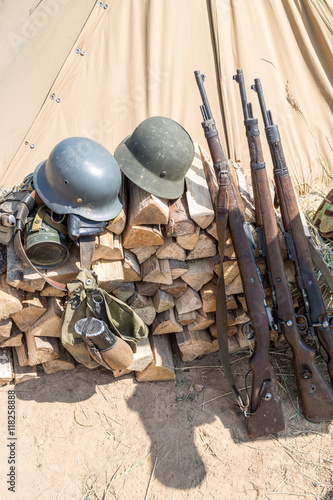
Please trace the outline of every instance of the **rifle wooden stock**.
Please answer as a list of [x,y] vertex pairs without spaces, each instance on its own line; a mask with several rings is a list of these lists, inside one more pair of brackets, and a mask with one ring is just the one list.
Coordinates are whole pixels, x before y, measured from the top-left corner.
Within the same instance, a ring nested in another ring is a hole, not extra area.
[[[253,245],[247,233],[242,201],[234,180],[230,172],[221,146],[213,117],[211,112],[203,85],[204,76],[196,70],[195,75],[203,103],[201,109],[204,120],[202,124],[219,183],[216,212],[218,217],[221,212],[220,208],[221,196],[221,183],[226,188],[229,205],[228,210],[228,223],[234,247],[242,281],[247,301],[248,309],[256,339],[254,352],[249,361],[249,365],[253,375],[250,407],[250,411],[245,413],[248,418],[248,435],[252,438],[258,438],[272,433],[276,433],[284,429],[284,422],[281,403],[274,371],[269,359],[270,330],[267,309],[261,276],[254,257]],[[220,241],[220,245],[225,243]],[[214,197],[216,193],[212,193]]]
[[333,393],[317,366],[315,362],[315,351],[301,339],[298,329],[289,285],[286,275],[278,239],[278,229],[270,194],[268,179],[263,156],[258,126],[258,121],[251,116],[252,112],[251,107],[247,104],[242,72],[238,70],[235,79],[239,84],[243,103],[244,120],[250,155],[251,175],[254,194],[257,225],[263,236],[264,242],[262,250],[267,262],[267,269],[270,274],[269,280],[272,291],[273,303],[273,310],[275,322],[281,330],[292,349],[293,355],[292,365],[303,407],[305,417],[312,421],[332,420],[333,416]]
[[236,255],[247,303],[252,325],[255,335],[255,347],[254,352],[249,361],[249,365],[253,375],[252,384],[250,412],[248,423],[248,433],[250,438],[255,438],[284,430],[284,422],[280,398],[274,370],[269,360],[270,331],[262,287],[252,248],[244,229],[245,222],[242,201],[232,176],[230,174],[230,182],[228,187],[229,205],[229,227]]
[[289,258],[294,262],[296,283],[301,292],[305,313],[304,313],[308,326],[308,332],[312,334],[316,333],[320,342],[328,355],[327,367],[330,378],[333,383],[333,338],[325,305],[315,274],[307,239],[305,234],[288,168],[286,164],[278,129],[273,123],[271,113],[266,110],[260,80],[256,79],[253,88],[257,92],[265,126],[266,136],[269,144],[274,170],[274,176],[286,238]]

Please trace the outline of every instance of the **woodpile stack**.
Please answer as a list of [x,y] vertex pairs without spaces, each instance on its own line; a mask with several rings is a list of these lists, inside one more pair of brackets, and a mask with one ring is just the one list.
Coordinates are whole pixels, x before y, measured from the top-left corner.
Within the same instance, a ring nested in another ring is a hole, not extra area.
[[[138,381],[170,380],[175,378],[173,351],[178,348],[184,361],[190,361],[198,357],[218,350],[215,318],[217,281],[221,266],[219,254],[214,212],[212,200],[217,188],[215,176],[210,159],[204,149],[196,145],[193,163],[185,178],[186,192],[176,200],[161,199],[143,190],[124,178],[122,190],[123,210],[96,239],[96,247],[92,268],[98,277],[99,286],[127,303],[149,327],[149,338],[140,342],[132,365],[126,370],[112,372],[115,377],[134,371]],[[61,318],[66,298],[65,293],[49,285],[29,267],[24,266],[13,245],[1,248],[0,259],[0,385],[11,382],[19,383],[37,376],[38,364],[47,373],[73,369],[75,365],[74,359],[62,346],[60,339]],[[243,327],[249,320],[242,284],[230,234],[227,234],[225,256],[222,264],[226,284],[230,352],[246,348],[250,345],[243,335]],[[46,271],[45,275],[65,284],[75,278],[79,271],[79,252],[73,244],[68,261],[62,267]],[[234,174],[243,197],[246,217],[256,242],[255,221],[249,186],[239,167]],[[257,262],[264,275],[265,265],[257,252]],[[271,294],[265,283],[268,302]],[[284,240],[281,236],[281,245],[285,253]],[[278,341],[272,332],[272,341]],[[291,282],[294,276],[289,272]]]

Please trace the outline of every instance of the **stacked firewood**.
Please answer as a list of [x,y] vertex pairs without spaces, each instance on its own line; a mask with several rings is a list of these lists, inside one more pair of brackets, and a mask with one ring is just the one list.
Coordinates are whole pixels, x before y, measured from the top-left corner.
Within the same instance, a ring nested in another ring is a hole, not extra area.
[[[194,161],[185,178],[186,191],[180,198],[173,200],[159,198],[143,190],[125,178],[122,187],[123,210],[96,239],[96,247],[92,267],[98,278],[99,286],[127,303],[149,327],[149,338],[140,342],[132,364],[128,369],[113,373],[116,377],[134,371],[138,381],[170,380],[175,378],[173,355],[177,348],[185,362],[218,350],[215,315],[217,281],[221,265],[218,248],[213,201],[217,186],[211,161],[204,149],[196,144]],[[46,374],[75,368],[75,361],[60,342],[61,319],[66,299],[65,293],[49,285],[29,267],[24,266],[13,245],[0,248],[0,386],[13,380],[17,383],[37,377],[37,365],[41,365]],[[227,234],[225,256],[222,264],[227,294],[229,352],[249,348],[249,343],[242,332],[249,319],[238,266],[230,235]],[[46,276],[66,284],[77,276],[80,266],[78,248],[72,245],[68,261],[59,268],[46,271]],[[256,242],[255,219],[249,184],[238,165],[235,164],[234,174],[244,200],[245,214]],[[256,253],[257,263],[264,276],[266,264]],[[270,292],[264,280],[268,304],[270,299]],[[281,246],[285,253],[283,236],[281,232]],[[279,341],[272,331],[272,341]]]

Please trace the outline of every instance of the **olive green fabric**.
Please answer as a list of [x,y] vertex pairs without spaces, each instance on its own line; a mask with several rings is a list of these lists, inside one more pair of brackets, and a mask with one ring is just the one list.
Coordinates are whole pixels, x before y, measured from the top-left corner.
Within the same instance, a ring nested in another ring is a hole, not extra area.
[[314,224],[317,229],[322,236],[328,238],[333,238],[333,188],[327,195],[319,207],[315,214],[314,219]]
[[75,280],[71,281],[67,286],[70,293],[70,297],[66,305],[62,320],[61,339],[63,345],[72,355],[78,362],[93,370],[100,365],[90,355],[87,345],[75,331],[74,326],[77,321],[86,317],[97,317],[95,304],[92,298],[92,294],[97,291],[100,292],[104,299],[105,307],[102,317],[111,330],[129,344],[134,353],[136,350],[136,343],[142,339],[148,336],[148,328],[139,316],[125,303],[98,287],[98,282],[96,276],[84,269],[78,274]]

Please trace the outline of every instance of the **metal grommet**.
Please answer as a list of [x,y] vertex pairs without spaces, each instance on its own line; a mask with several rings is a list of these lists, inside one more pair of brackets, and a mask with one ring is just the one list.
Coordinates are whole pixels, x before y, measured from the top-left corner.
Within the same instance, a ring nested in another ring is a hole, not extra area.
[[79,288],[77,288],[73,291],[76,293],[80,293],[81,291],[81,289]]
[[31,143],[33,144],[30,144],[30,148],[32,149],[35,148],[35,144]]
[[250,278],[250,282],[253,283],[255,282],[255,279],[254,278]]
[[101,8],[103,6],[103,2],[100,1],[98,4]]
[[167,174],[166,171],[162,171],[159,176],[160,178],[164,178],[166,175]]
[[272,397],[271,393],[266,393],[264,397],[265,402],[266,401],[270,401]]
[[107,4],[106,4],[104,5],[104,9],[106,9],[110,6]]
[[81,51],[81,54],[79,55],[83,56],[87,53],[85,51]]
[[92,283],[92,279],[88,278],[86,281],[86,285],[91,285]]
[[51,100],[55,99],[55,95],[53,92],[50,96],[50,99],[53,99]]
[[75,52],[78,54],[81,52],[80,49],[81,48],[76,48]]
[[56,101],[58,103],[62,102],[61,101],[61,98],[57,98]]

